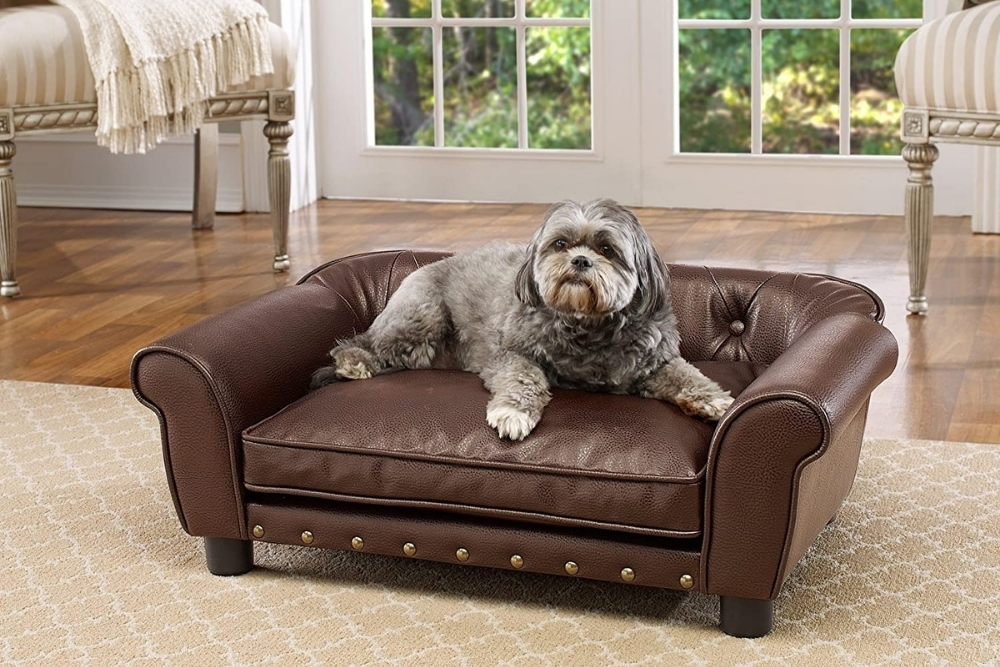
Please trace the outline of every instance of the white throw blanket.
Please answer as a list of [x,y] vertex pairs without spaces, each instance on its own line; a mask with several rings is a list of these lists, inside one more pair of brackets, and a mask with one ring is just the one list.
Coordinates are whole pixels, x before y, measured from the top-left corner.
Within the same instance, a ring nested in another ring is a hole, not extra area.
[[267,12],[252,0],[53,0],[71,10],[80,21],[98,96],[98,142],[115,153],[144,152],[170,136],[190,133],[202,125],[209,97],[252,78],[273,72]]

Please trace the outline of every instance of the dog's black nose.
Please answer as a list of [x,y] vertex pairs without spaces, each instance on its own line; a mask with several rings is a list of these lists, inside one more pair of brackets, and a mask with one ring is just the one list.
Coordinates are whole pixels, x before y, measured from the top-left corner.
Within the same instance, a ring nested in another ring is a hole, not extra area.
[[593,264],[591,260],[587,257],[582,255],[578,255],[571,260],[571,263],[577,270],[582,271],[592,268]]

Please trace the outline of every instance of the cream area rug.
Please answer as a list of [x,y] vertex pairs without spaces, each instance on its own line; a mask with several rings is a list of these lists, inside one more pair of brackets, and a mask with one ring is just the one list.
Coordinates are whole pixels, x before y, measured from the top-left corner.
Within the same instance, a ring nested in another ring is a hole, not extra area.
[[175,517],[163,473],[157,420],[125,390],[0,381],[0,665],[401,665],[539,665],[1000,665],[1000,446],[878,440],[866,442],[856,484],[835,525],[824,531],[787,583],[777,603],[775,632],[760,640],[733,640],[716,629],[718,603],[714,597],[603,583],[295,547],[257,546],[257,569],[242,577],[214,578],[205,570],[201,542],[183,534]]

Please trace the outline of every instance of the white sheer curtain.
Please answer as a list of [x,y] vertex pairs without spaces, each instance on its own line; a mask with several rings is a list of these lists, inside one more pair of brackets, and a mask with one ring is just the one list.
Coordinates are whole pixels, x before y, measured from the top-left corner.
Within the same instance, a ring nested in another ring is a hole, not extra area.
[[[289,144],[292,173],[292,211],[317,201],[320,194],[316,155],[316,125],[315,121],[316,95],[314,90],[313,53],[313,21],[315,0],[257,0],[268,10],[272,21],[281,26],[288,33],[292,43],[297,48],[296,77],[294,88],[296,95],[296,117],[293,123],[295,132]],[[247,211],[269,211],[266,164],[267,142],[262,133],[263,123],[259,122],[244,122],[242,130],[244,150],[244,190]]]

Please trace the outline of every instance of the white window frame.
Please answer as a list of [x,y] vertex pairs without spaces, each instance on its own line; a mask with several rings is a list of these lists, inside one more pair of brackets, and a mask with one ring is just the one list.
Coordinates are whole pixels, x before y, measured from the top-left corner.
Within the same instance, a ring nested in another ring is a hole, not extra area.
[[[473,17],[442,17],[442,0],[432,0],[432,17],[426,18],[372,17],[371,28],[430,28],[432,32],[432,53],[433,65],[435,149],[460,147],[445,147],[444,109],[443,28],[489,28],[512,27],[516,29],[516,58],[518,145],[517,149],[507,148],[506,150],[537,150],[549,153],[567,153],[574,155],[582,151],[591,152],[594,146],[593,119],[591,125],[591,148],[567,150],[529,148],[526,45],[526,29],[534,27],[584,27],[590,29],[593,41],[592,18],[543,18],[526,16],[526,0],[514,0],[515,17],[482,19]],[[374,123],[369,123],[369,147],[380,149],[389,147],[376,145]],[[369,108],[374,108],[374,89],[369,85],[367,93]],[[370,70],[367,74],[369,83],[374,79]],[[488,148],[484,150],[505,150],[504,148]],[[428,147],[401,147],[406,149]],[[593,98],[590,105],[593,111]]]
[[[521,29],[532,26],[591,24],[591,88],[591,149],[574,150],[518,148],[470,148],[441,146],[443,116],[436,113],[436,147],[376,146],[371,111],[374,101],[370,53],[371,28],[395,24],[396,19],[372,18],[370,0],[346,0],[318,3],[320,39],[317,53],[323,121],[321,135],[324,196],[339,197],[522,202],[550,202],[565,198],[588,199],[601,194],[634,204],[640,201],[640,151],[638,133],[640,102],[638,85],[622,73],[639,72],[639,48],[633,35],[639,20],[636,0],[592,0],[591,19],[525,19],[522,0],[517,1],[518,13],[513,19],[409,19],[405,25],[429,27],[486,23],[491,26],[512,25]],[[519,85],[519,145],[525,145],[527,137],[525,86]],[[435,49],[440,49],[440,30],[435,29]]]
[[[852,19],[852,0],[841,0],[840,18],[790,19],[769,19],[762,16],[762,0],[751,0],[751,16],[746,19],[685,19],[679,18],[675,20],[678,30],[693,29],[746,29],[750,31],[751,43],[751,155],[762,155],[763,115],[762,93],[763,85],[762,58],[762,38],[764,30],[787,29],[839,29],[839,61],[840,135],[839,156],[850,156],[851,89],[851,29],[917,29],[924,23],[920,18],[872,19]],[[679,108],[675,105],[675,111],[679,119]],[[680,153],[678,132],[678,145],[675,150]]]
[[[900,156],[689,153],[680,152],[678,37],[679,22],[677,0],[640,0],[643,109],[642,204],[656,207],[775,211],[816,213],[901,215],[907,170]],[[958,146],[943,151],[935,169],[937,211],[941,215],[966,215],[972,207],[972,153]],[[752,79],[755,89],[753,134],[760,140],[760,30],[769,27],[797,27],[807,21],[783,21],[760,18],[758,9],[755,19],[713,22],[718,28],[723,24],[753,29],[756,45],[752,43]],[[809,20],[813,27],[840,27],[848,22],[842,18]],[[841,95],[849,95],[850,57],[841,71]],[[849,23],[855,27],[875,27],[875,23],[885,25],[890,21],[853,19]],[[841,58],[846,47],[849,52],[849,32],[841,31]],[[925,16],[935,16],[935,7],[927,8],[936,0],[925,0]],[[700,27],[709,21],[684,20],[685,27]],[[849,132],[843,132],[840,141],[849,140]],[[893,26],[908,20],[892,19]],[[661,62],[664,66],[654,67],[648,64]],[[670,110],[666,121],[663,110]]]
[[[564,198],[614,197],[629,205],[866,214],[901,214],[907,171],[901,158],[891,156],[679,153],[679,118],[676,112],[677,70],[677,0],[592,0],[592,150],[500,149],[375,146],[370,113],[373,96],[368,58],[371,31],[370,0],[339,0],[315,3],[317,89],[320,96],[317,129],[324,197],[523,202],[550,202]],[[967,146],[945,146],[934,171],[937,212],[946,216],[971,213],[974,158]],[[941,15],[941,0],[925,0],[925,18]]]

